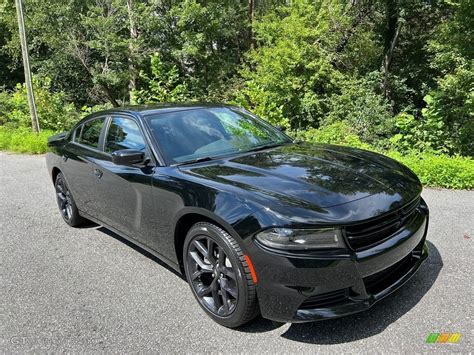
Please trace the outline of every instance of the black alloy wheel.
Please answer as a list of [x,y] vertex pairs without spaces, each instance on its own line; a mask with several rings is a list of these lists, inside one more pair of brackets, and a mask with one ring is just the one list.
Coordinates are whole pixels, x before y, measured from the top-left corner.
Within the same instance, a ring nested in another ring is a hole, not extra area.
[[206,307],[212,312],[220,316],[228,316],[234,311],[238,298],[238,290],[236,276],[233,266],[222,247],[217,244],[214,240],[206,236],[202,235],[194,239],[191,244],[188,253],[188,262],[190,266],[192,286],[201,302]]
[[201,222],[194,225],[188,233],[185,243],[183,258],[185,262],[186,277],[197,300],[206,313],[219,323],[228,327],[236,327],[253,319],[258,313],[258,306],[256,296],[255,285],[252,279],[249,268],[239,245],[229,234],[222,229],[210,223]]
[[78,226],[83,223],[84,219],[80,216],[71,193],[65,181],[62,173],[59,173],[56,178],[55,183],[56,197],[58,205],[61,215],[65,221],[67,223],[72,226]]

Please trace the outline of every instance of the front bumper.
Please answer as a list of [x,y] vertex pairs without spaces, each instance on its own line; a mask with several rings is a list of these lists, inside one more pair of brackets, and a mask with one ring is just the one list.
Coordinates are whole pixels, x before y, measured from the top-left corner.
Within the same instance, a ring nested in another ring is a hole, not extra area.
[[305,322],[338,317],[365,310],[397,289],[410,279],[428,256],[428,247],[425,243],[428,225],[428,209],[424,203],[406,226],[384,242],[370,249],[359,252],[351,251],[317,251],[298,255],[271,250],[255,242],[248,246],[250,255],[258,276],[257,292],[262,316],[269,319],[282,322]]

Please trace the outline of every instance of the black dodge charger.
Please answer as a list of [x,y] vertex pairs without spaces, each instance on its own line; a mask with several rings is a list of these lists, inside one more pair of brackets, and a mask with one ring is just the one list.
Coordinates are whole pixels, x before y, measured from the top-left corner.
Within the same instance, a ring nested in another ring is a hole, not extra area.
[[208,315],[223,326],[235,327],[250,321],[260,313],[266,318],[282,322],[304,322],[337,317],[367,309],[405,283],[416,271],[427,256],[426,236],[428,223],[428,207],[420,195],[422,188],[419,180],[409,169],[393,160],[372,152],[331,145],[297,143],[279,130],[245,110],[234,106],[203,104],[187,105],[183,104],[124,108],[104,111],[90,115],[75,125],[71,131],[50,137],[47,165],[54,184],[60,213],[68,225],[77,227],[87,219],[102,225],[158,257],[186,276],[197,302]]

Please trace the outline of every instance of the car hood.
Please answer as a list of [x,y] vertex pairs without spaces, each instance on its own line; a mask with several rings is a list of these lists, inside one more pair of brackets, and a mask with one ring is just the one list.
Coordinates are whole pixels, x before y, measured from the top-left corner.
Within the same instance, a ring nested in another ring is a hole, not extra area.
[[417,177],[407,168],[391,159],[376,153],[352,148],[329,145],[300,143],[285,145],[277,148],[237,157],[219,160],[208,163],[181,167],[181,171],[217,183],[234,187],[251,195],[265,205],[264,201],[277,201],[281,204],[317,209],[322,209],[344,204],[369,197],[373,195],[396,196],[390,202],[394,207],[412,200],[421,193],[421,185]]

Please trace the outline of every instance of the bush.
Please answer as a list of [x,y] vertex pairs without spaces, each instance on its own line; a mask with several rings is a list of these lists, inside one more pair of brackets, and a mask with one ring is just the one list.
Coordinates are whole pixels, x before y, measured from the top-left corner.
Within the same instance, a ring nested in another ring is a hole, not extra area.
[[474,156],[472,137],[474,133],[474,93],[469,88],[474,84],[474,72],[460,70],[458,76],[450,75],[442,81],[439,87],[451,93],[447,94],[443,91],[434,91],[424,97],[426,107],[422,109],[420,118],[405,112],[400,113],[395,119],[395,124],[398,129],[398,133],[390,139],[393,148],[403,152],[413,149],[420,151],[435,151],[441,153],[451,154],[455,153],[465,155]]
[[86,105],[82,107],[80,113],[79,118],[81,119],[93,113],[113,108],[113,106],[109,103],[105,103],[103,104],[99,104],[91,106],[88,106]]
[[235,101],[251,109],[256,114],[266,119],[273,124],[293,129],[319,126],[322,119],[326,116],[330,109],[328,101],[332,93],[338,92],[340,82],[343,76],[333,65],[326,49],[332,46],[336,41],[333,31],[321,23],[327,23],[329,15],[339,14],[343,12],[343,6],[334,2],[317,4],[311,1],[306,0],[297,2],[269,14],[254,24],[255,36],[260,45],[247,54],[247,62],[240,72],[246,85],[236,94]]
[[346,122],[357,134],[361,140],[370,144],[375,144],[380,145],[395,132],[395,127],[389,103],[380,95],[376,93],[376,89],[379,84],[379,79],[375,72],[373,75],[369,75],[365,78],[357,79],[347,79],[343,81],[340,94],[332,95],[329,101],[330,110],[326,117],[322,120],[323,125],[327,125],[333,123],[341,121]]
[[[438,153],[448,153],[449,149],[452,145],[448,137],[447,131],[443,121],[439,116],[432,116],[427,118],[423,116],[418,120],[411,114],[402,111],[395,119],[395,124],[399,132],[390,138],[390,142],[391,148],[404,153],[412,150],[416,150],[421,152],[426,151],[430,151]],[[425,100],[429,100],[429,97],[425,97]]]
[[343,122],[337,122],[319,129],[311,129],[301,132],[293,132],[292,135],[299,139],[315,143],[325,143],[349,146],[374,151],[388,156],[396,160],[409,167],[419,178],[423,185],[427,186],[460,189],[474,189],[474,161],[471,157],[454,156],[450,156],[433,152],[426,152],[422,153],[408,149],[405,154],[392,150],[387,151],[381,150],[361,141],[359,137],[355,134],[355,130]]
[[[45,79],[41,81],[34,77],[35,95],[39,121],[41,129],[59,131],[68,130],[79,117],[73,104],[67,102],[64,94],[60,92],[50,92],[51,83],[49,79]],[[0,92],[0,125],[6,125],[10,127],[17,128],[22,127],[27,128],[31,127],[31,118],[28,103],[25,85],[17,84],[16,88],[11,92],[5,91]]]
[[54,134],[55,132],[51,130],[43,130],[38,134],[32,132],[31,129],[25,128],[9,128],[0,126],[0,150],[21,153],[43,154],[48,151],[47,142],[48,137]]
[[370,150],[375,150],[375,148],[366,143],[362,142],[357,134],[356,134],[354,129],[344,122],[337,122],[318,129],[309,129],[304,131],[294,132],[290,134],[297,139],[315,143],[323,143],[343,145]]
[[180,76],[177,66],[164,63],[161,59],[159,54],[153,54],[151,57],[151,65],[150,63],[151,74],[148,74],[142,71],[140,74],[140,78],[143,82],[143,88],[139,90],[135,90],[132,94],[132,100],[134,103],[143,104],[154,102],[172,102],[189,101],[195,99],[187,84]]
[[431,153],[422,153],[414,152],[404,155],[394,151],[386,152],[386,155],[409,167],[419,178],[422,183],[427,186],[448,188],[457,189],[474,189],[474,160],[469,157],[440,155]]

